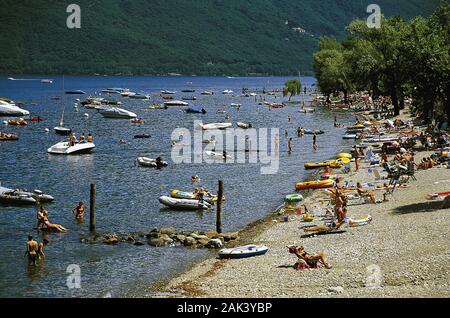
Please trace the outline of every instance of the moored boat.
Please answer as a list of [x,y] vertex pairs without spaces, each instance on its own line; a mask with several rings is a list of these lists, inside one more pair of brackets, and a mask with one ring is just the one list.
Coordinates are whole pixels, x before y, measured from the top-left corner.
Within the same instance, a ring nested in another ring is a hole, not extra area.
[[[149,167],[156,168],[158,167],[158,163],[156,159],[154,159],[146,157],[138,157],[137,160],[137,162],[140,166],[145,167]],[[160,161],[159,167],[164,167],[168,166],[168,163],[165,161]]]
[[68,141],[62,141],[50,147],[47,151],[49,154],[58,155],[71,155],[86,154],[91,153],[94,148],[95,148],[95,144],[91,142],[88,142],[76,143],[73,145]]
[[201,129],[206,130],[223,129],[231,128],[232,127],[232,123],[212,123],[210,124],[201,124],[199,125]]
[[124,118],[130,119],[133,118],[137,118],[137,115],[134,113],[124,109],[116,107],[107,107],[109,108],[105,108],[99,109],[99,113],[104,117],[109,118],[115,118],[119,119]]
[[171,208],[189,210],[200,210],[209,209],[212,205],[206,201],[201,201],[193,199],[182,199],[174,198],[166,196],[162,196],[160,197],[159,198],[159,202],[164,205]]

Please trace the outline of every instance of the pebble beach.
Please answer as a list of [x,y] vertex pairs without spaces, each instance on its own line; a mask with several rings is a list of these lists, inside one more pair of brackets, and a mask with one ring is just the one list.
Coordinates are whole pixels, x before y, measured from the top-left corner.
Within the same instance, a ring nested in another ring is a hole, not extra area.
[[[415,172],[416,181],[410,180],[406,188],[398,188],[388,197],[389,201],[375,204],[363,203],[359,200],[349,201],[347,216],[357,220],[370,214],[373,220],[369,225],[357,227],[341,227],[346,232],[305,238],[300,237],[306,233],[301,228],[312,223],[304,223],[301,215],[290,215],[288,223],[283,221],[283,217],[275,213],[241,231],[239,240],[241,244],[263,244],[269,247],[269,252],[262,256],[233,260],[210,258],[196,263],[187,271],[149,288],[148,297],[193,297],[258,298],[340,297],[349,298],[358,297],[389,298],[408,297],[450,297],[450,242],[449,238],[450,220],[450,208],[440,209],[441,202],[426,200],[426,194],[448,190],[450,186],[450,170],[440,166]],[[325,253],[332,268],[327,270],[322,266],[316,269],[297,270],[292,267],[298,258],[288,252],[287,245],[302,244],[306,251],[313,253],[321,251]],[[361,160],[359,171],[355,172],[355,164],[351,162],[351,172],[343,175],[348,182],[374,183],[380,185],[390,180],[377,180],[369,168],[369,164]],[[305,198],[304,204],[310,207],[328,196],[321,190],[317,190]],[[421,151],[416,153],[416,162],[431,155],[431,152]],[[374,191],[378,202],[383,199],[383,191]],[[322,224],[315,219],[314,224]],[[382,178],[387,173],[381,172]]]

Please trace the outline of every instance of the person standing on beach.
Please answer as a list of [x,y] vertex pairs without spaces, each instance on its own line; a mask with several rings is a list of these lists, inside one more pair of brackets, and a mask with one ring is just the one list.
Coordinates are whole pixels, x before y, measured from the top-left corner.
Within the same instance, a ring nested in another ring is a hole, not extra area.
[[317,136],[315,130],[313,133],[313,148],[315,152],[318,148],[317,143]]
[[30,234],[28,237],[27,245],[27,249],[26,254],[28,257],[29,266],[30,265],[36,265],[36,262],[38,254],[39,247],[37,242],[33,240],[33,238]]
[[358,172],[359,170],[359,156],[356,156],[355,159],[355,171]]
[[286,138],[287,138],[289,134],[288,135],[288,131],[289,130],[285,129],[285,134]]

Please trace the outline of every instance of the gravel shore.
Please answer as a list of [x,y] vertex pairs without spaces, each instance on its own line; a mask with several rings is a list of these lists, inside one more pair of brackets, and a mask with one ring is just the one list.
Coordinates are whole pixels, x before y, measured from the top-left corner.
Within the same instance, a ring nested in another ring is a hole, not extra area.
[[[410,181],[407,188],[397,188],[387,202],[373,204],[350,200],[348,216],[357,219],[372,215],[373,220],[369,225],[351,228],[344,225],[345,233],[305,238],[300,238],[305,232],[300,228],[307,224],[303,222],[301,216],[290,216],[289,222],[283,222],[281,216],[272,216],[243,235],[242,241],[269,246],[269,252],[263,256],[234,260],[208,259],[196,264],[192,268],[158,287],[159,296],[168,297],[318,297],[450,297],[450,209],[439,209],[440,203],[426,200],[426,194],[450,190],[450,170],[438,166],[428,170],[416,172],[417,181]],[[328,270],[319,265],[319,269],[307,270],[296,270],[291,267],[296,261],[295,255],[288,253],[286,246],[294,243],[301,244],[309,252],[325,251],[332,268]],[[361,163],[359,172],[344,175],[346,180],[354,184],[358,181],[382,184],[386,180],[378,180],[369,172],[367,163]],[[323,191],[317,190],[305,200],[308,207],[326,197]],[[419,152],[416,157],[417,163],[422,157],[432,155],[428,152]],[[382,199],[383,191],[375,191],[378,200]],[[322,224],[319,220],[313,224]]]

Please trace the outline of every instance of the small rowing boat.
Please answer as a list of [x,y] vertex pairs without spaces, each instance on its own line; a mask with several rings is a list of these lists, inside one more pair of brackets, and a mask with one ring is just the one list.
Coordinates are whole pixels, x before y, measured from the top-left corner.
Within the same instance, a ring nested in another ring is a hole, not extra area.
[[250,257],[256,256],[263,255],[268,251],[268,247],[263,245],[247,245],[243,246],[240,246],[232,248],[226,248],[219,251],[219,258],[229,258],[234,259]]

